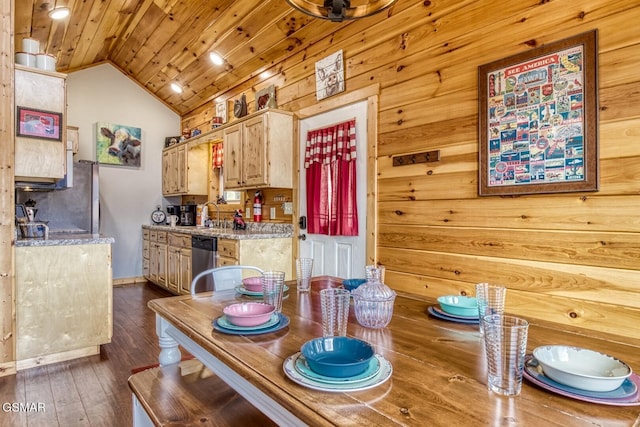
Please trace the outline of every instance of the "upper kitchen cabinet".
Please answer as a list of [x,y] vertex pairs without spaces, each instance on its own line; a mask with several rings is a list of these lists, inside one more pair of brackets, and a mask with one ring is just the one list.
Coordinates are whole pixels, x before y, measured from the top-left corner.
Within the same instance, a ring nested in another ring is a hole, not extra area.
[[184,142],[165,149],[163,150],[163,176],[162,187],[164,196],[189,195],[207,195],[209,178],[208,172],[209,166],[210,149],[208,143],[195,145],[188,142]]
[[224,159],[223,176],[226,189],[240,189],[268,187],[277,188],[292,188],[293,153],[293,114],[282,111],[267,110],[255,113],[240,120],[224,129],[223,133],[224,147]]
[[66,75],[32,68],[23,67],[15,65],[15,104],[18,110],[16,114],[18,118],[17,133],[15,140],[15,180],[51,182],[64,178],[66,169]]

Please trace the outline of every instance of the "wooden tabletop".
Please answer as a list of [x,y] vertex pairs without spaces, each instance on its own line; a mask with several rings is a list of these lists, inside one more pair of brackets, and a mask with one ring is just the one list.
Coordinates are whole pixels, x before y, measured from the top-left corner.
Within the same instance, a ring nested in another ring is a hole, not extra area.
[[[487,390],[484,348],[478,326],[454,323],[433,318],[426,310],[434,301],[416,295],[399,294],[395,302],[393,319],[387,328],[377,330],[364,328],[358,324],[351,306],[347,335],[369,341],[381,355],[391,362],[394,370],[391,379],[378,387],[359,392],[333,393],[313,390],[296,384],[283,373],[283,361],[299,350],[303,343],[322,334],[319,290],[325,287],[338,287],[341,283],[331,277],[314,278],[311,293],[297,293],[294,284],[283,303],[283,311],[291,320],[289,327],[275,333],[249,336],[227,335],[213,330],[211,321],[222,314],[223,307],[235,301],[249,298],[230,291],[164,298],[151,301],[149,307],[239,374],[309,425],[337,425],[550,426],[631,426],[640,424],[640,406],[610,406],[579,401],[554,394],[537,387],[525,379],[520,396],[509,398],[497,395]],[[547,326],[531,324],[527,348],[529,354],[537,346],[549,344],[565,344],[588,348],[618,357],[640,372],[640,352],[638,348],[627,344],[560,331]]]

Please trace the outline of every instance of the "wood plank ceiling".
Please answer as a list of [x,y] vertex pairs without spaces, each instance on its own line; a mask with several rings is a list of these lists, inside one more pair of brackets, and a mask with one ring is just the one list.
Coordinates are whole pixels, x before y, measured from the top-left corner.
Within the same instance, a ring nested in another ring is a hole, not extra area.
[[[21,51],[23,37],[31,37],[40,41],[41,51],[57,57],[57,72],[67,73],[105,62],[110,62],[179,114],[184,115],[206,102],[224,96],[225,92],[267,71],[276,72],[274,65],[291,56],[348,23],[335,23],[310,17],[293,9],[283,0],[15,0],[15,51]],[[71,16],[61,21],[52,21],[48,16],[49,9],[64,6],[71,8]],[[224,66],[214,66],[208,57],[213,50],[225,59]],[[184,87],[183,93],[177,94],[169,87],[173,81]]]

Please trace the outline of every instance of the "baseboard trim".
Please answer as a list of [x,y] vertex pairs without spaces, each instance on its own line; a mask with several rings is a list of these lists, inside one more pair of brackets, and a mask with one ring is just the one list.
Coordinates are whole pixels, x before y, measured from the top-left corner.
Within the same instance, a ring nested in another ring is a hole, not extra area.
[[146,283],[147,279],[141,276],[137,277],[127,278],[112,279],[112,285],[115,287],[120,286],[133,285],[141,283]]

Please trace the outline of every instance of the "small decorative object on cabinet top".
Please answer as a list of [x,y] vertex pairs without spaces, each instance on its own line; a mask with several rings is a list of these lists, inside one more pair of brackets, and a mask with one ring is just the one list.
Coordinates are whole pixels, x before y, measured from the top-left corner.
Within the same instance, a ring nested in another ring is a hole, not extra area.
[[180,140],[180,136],[173,136],[171,137],[166,137],[165,140],[165,148],[177,144]]
[[[227,122],[228,115],[227,108],[227,103],[228,102],[224,101],[215,104],[215,111],[216,117],[214,117],[215,120],[217,116],[219,118],[221,119],[220,124],[223,124]],[[214,124],[217,121],[213,121]]]
[[244,116],[248,113],[246,97],[245,94],[242,94],[241,97],[234,102],[234,115],[236,118],[240,118]]
[[261,110],[267,108],[274,108],[277,106],[276,102],[275,91],[275,87],[276,86],[272,85],[256,92],[256,111]]

